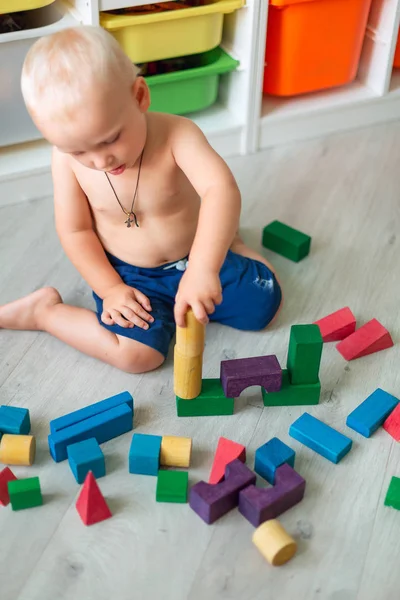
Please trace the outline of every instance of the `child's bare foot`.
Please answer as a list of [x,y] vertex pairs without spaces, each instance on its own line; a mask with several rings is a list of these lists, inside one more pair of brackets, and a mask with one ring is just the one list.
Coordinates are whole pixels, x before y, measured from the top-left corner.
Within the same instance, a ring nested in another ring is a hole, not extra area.
[[274,267],[261,255],[246,245],[239,235],[236,236],[232,244],[230,249],[237,254],[256,260],[264,264],[276,275]]
[[20,299],[4,305],[0,306],[0,328],[18,330],[37,330],[41,329],[41,315],[46,309],[57,304],[62,303],[62,298],[56,289],[51,287],[45,287],[34,292]]

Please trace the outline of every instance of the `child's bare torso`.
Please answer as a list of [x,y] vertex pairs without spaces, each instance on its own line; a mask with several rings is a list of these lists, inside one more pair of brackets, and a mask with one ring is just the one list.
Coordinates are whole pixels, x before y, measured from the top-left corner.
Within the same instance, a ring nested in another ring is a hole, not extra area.
[[[127,216],[121,209],[104,172],[93,170],[85,167],[70,157],[70,163],[79,184],[86,196],[92,212],[94,228],[105,250],[130,264],[145,267],[154,267],[168,262],[172,262],[188,255],[196,232],[200,203],[200,199],[188,179],[175,162],[171,147],[170,136],[174,121],[163,115],[149,115],[148,136],[144,152],[138,192],[133,209],[136,215],[139,227],[133,224],[129,229],[125,223]],[[138,164],[132,169],[127,169],[122,175],[108,176],[120,201],[126,210],[130,210],[136,186],[138,174]]]

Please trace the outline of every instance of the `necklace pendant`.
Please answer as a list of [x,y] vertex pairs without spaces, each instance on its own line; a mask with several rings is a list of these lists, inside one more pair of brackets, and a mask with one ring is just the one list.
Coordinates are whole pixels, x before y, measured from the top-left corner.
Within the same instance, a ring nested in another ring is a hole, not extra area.
[[127,226],[127,228],[131,228],[133,220],[131,216],[132,215],[129,215],[127,221],[126,219],[125,223]]

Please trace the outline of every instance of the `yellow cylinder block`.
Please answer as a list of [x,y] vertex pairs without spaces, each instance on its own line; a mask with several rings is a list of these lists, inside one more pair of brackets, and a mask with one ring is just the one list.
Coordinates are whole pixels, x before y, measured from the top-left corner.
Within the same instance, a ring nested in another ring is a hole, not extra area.
[[259,526],[253,534],[252,540],[260,552],[272,566],[281,566],[290,560],[295,554],[297,550],[297,545],[293,538],[289,535],[281,524],[276,520],[268,520]]
[[174,354],[174,393],[180,398],[189,400],[197,397],[201,393],[202,379],[202,369],[203,355],[201,354],[197,356],[185,356],[180,353],[175,345]]
[[198,321],[194,315],[193,311],[190,309],[186,315],[186,327],[177,327],[176,334],[176,345],[177,349],[181,355],[189,357],[196,357],[203,353],[205,342],[205,326]]
[[22,435],[4,434],[1,439],[0,444],[0,462],[9,465],[22,465],[29,466],[33,464],[35,458],[36,448],[36,441],[34,436],[30,435]]
[[188,468],[190,465],[192,442],[192,438],[173,436],[163,436],[162,438],[160,456],[160,465],[164,466],[181,467]]

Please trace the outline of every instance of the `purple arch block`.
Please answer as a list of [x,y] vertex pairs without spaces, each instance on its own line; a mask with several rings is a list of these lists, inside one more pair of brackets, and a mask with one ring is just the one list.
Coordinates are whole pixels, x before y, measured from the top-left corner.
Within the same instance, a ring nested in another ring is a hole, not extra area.
[[196,484],[191,488],[189,498],[189,505],[206,523],[211,524],[238,505],[240,490],[256,482],[256,475],[244,464],[238,458],[227,465],[225,469],[225,479],[221,482],[217,484],[211,484],[201,481]]
[[275,355],[255,357],[227,360],[221,362],[220,375],[222,386],[226,397],[235,398],[239,397],[242,391],[248,387],[256,385],[262,387],[268,392],[276,392],[281,389],[282,381],[282,370]]
[[285,463],[276,470],[275,485],[269,488],[257,488],[254,484],[241,491],[239,495],[239,512],[256,527],[257,527],[265,521],[270,519],[274,519],[301,501],[304,495],[306,482],[294,469]]

